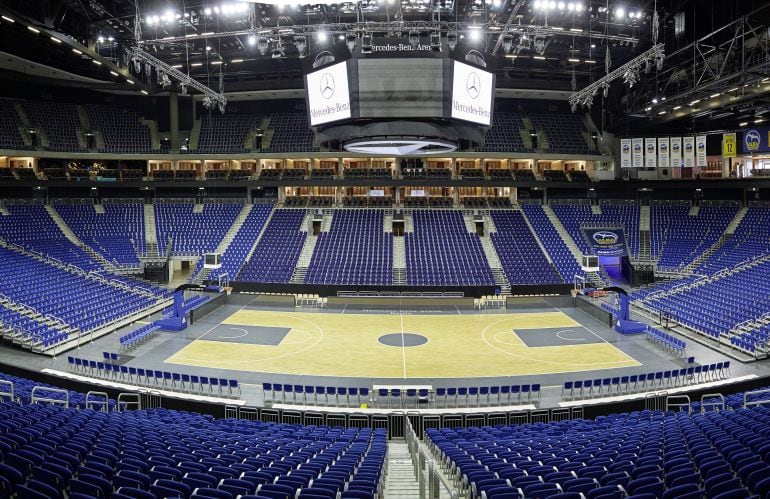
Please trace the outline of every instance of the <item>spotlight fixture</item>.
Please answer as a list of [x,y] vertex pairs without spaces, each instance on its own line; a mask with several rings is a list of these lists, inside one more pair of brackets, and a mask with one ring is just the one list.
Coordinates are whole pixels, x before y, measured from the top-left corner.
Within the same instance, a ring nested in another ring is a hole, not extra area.
[[253,46],[256,45],[257,39],[255,35],[249,35],[247,39],[247,42],[249,46]]
[[439,32],[435,32],[431,34],[430,42],[431,50],[434,52],[440,52],[441,50],[441,40]]
[[502,46],[504,50],[506,53],[510,53],[512,49],[512,45],[513,39],[512,35],[508,34],[504,34],[503,36],[502,34]]
[[450,50],[454,50],[456,48],[458,36],[456,32],[451,32],[447,34],[447,44]]
[[349,33],[345,35],[345,40],[348,50],[352,52],[355,48],[357,40],[357,37],[355,33]]
[[534,41],[534,48],[537,54],[541,55],[544,53],[545,49],[545,38],[542,36],[537,35],[539,36],[535,36]]
[[268,42],[267,38],[263,37],[259,37],[257,41],[257,46],[260,53],[263,56],[267,54],[268,46]]
[[301,57],[305,56],[304,55],[305,50],[307,47],[307,40],[305,36],[298,36],[294,38],[295,45],[300,56]]
[[409,32],[408,37],[409,42],[412,47],[415,48],[418,46],[419,42],[419,32],[415,30],[413,30]]
[[361,49],[361,53],[366,54],[370,54],[372,51],[372,35],[370,34],[364,33],[362,36]]

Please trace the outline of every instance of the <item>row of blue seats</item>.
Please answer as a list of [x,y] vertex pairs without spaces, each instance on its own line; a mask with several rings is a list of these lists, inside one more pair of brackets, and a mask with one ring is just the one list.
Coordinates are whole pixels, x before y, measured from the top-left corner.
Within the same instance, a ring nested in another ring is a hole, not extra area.
[[144,341],[150,337],[161,328],[160,327],[152,324],[147,324],[118,338],[121,348],[129,348]]
[[744,499],[752,496],[766,499],[770,490],[770,442],[758,436],[770,432],[770,409],[763,407],[704,413],[644,411],[598,417],[595,421],[575,420],[525,425],[427,429],[428,445],[440,456],[439,464],[468,497],[498,499],[542,498],[561,499],[622,499],[632,497],[636,499]]
[[68,356],[68,366],[71,371],[77,373],[109,380],[133,383],[138,385],[201,395],[216,395],[236,398],[240,396],[240,385],[237,379],[220,378],[157,370],[115,365],[111,362],[103,362]]
[[671,335],[652,327],[648,326],[645,330],[648,339],[658,345],[664,347],[681,356],[685,356],[686,343],[682,340],[678,339]]
[[730,361],[725,361],[704,365],[692,366],[684,368],[629,375],[593,379],[565,381],[562,388],[562,397],[576,398],[586,396],[591,397],[599,395],[631,393],[664,387],[684,386],[690,384],[725,379],[730,376]]
[[238,420],[218,420],[198,414],[164,410],[113,412],[77,411],[51,407],[0,403],[0,420],[16,430],[10,438],[0,438],[0,496],[36,499],[131,498],[143,499],[204,497],[217,499],[258,498],[276,499],[315,498],[334,499],[339,498],[372,499],[382,491],[382,474],[387,455],[386,432],[382,430],[277,424]]
[[359,406],[364,403],[379,407],[396,408],[418,407],[422,404],[435,407],[461,407],[506,405],[524,401],[531,402],[533,397],[541,398],[541,384],[536,384],[466,387],[410,388],[380,388],[371,391],[368,387],[321,386],[264,382],[263,387],[263,401],[268,402],[296,403],[341,406]]

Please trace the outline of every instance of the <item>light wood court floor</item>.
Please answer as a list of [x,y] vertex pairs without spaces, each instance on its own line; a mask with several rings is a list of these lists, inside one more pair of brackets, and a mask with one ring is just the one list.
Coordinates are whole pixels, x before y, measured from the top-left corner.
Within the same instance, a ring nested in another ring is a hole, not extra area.
[[[517,313],[498,315],[470,314],[418,315],[306,313],[239,310],[165,361],[171,363],[192,366],[259,372],[345,377],[404,378],[488,377],[586,371],[636,366],[640,363],[561,312]],[[377,342],[380,335],[410,333],[427,337],[427,343],[412,347],[389,346]],[[552,346],[528,346],[533,340],[556,344]],[[259,337],[271,331],[273,345]],[[581,330],[585,338],[575,340],[569,335]],[[239,333],[222,335],[222,327]]]

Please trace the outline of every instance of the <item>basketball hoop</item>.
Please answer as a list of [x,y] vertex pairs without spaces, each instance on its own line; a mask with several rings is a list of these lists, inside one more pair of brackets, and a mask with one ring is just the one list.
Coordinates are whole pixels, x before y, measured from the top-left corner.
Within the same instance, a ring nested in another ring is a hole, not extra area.
[[579,290],[575,288],[574,288],[570,290],[571,294],[574,300],[575,297],[576,298],[579,292]]

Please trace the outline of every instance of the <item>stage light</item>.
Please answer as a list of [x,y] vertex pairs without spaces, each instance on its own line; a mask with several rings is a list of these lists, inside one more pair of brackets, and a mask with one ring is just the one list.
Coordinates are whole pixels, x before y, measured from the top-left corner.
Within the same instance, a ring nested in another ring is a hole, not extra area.
[[249,35],[247,39],[247,42],[249,46],[253,46],[257,44],[256,43],[257,40],[255,35]]
[[114,37],[110,36],[106,39],[110,42],[114,42],[115,38],[114,40]]
[[295,45],[301,58],[304,54],[305,50],[307,47],[307,40],[305,36],[299,36],[295,37]]
[[503,48],[506,53],[510,53],[512,49],[512,45],[513,39],[512,35],[508,34],[504,34],[506,35],[502,35],[502,44]]
[[430,39],[431,50],[435,52],[440,52],[441,50],[441,41],[439,32],[435,32],[431,34],[431,41]]
[[[101,35],[99,35],[97,39],[97,42],[100,43],[104,43],[104,37]],[[33,29],[35,28],[30,28]]]
[[356,43],[357,41],[357,37],[355,33],[348,33],[345,37],[346,45],[348,49],[352,52],[355,48]]
[[573,12],[575,9],[575,5],[573,2],[569,2],[567,6],[567,10],[571,12]]
[[408,37],[409,42],[412,47],[416,48],[419,43],[419,32],[415,30],[413,30],[409,32]]
[[562,1],[561,1],[557,3],[558,10],[562,11],[565,10],[565,3]]
[[280,59],[282,56],[283,55],[280,49],[276,47],[272,51],[272,56],[271,54],[272,59]]
[[625,16],[625,11],[623,7],[617,7],[615,10],[615,17],[622,20]]
[[326,41],[328,37],[326,32],[322,31],[319,31],[316,36],[318,41],[323,42],[325,42]]
[[372,52],[372,38],[371,34],[366,34],[366,33],[362,35],[361,53],[368,54]]
[[481,37],[479,29],[471,29],[469,33],[469,36],[472,41],[478,41]]
[[260,37],[257,41],[257,43],[258,49],[261,55],[266,55],[268,47],[268,41],[265,37]]
[[657,98],[653,98],[652,101],[653,104],[657,104],[658,103],[658,99]]
[[211,51],[212,49],[212,47],[210,46],[206,46],[206,48],[205,48],[207,52]]
[[456,48],[457,44],[458,35],[454,32],[451,32],[447,34],[447,43],[450,50],[454,50]]
[[204,9],[204,14],[208,16],[210,16],[212,13],[212,9],[208,7]]

